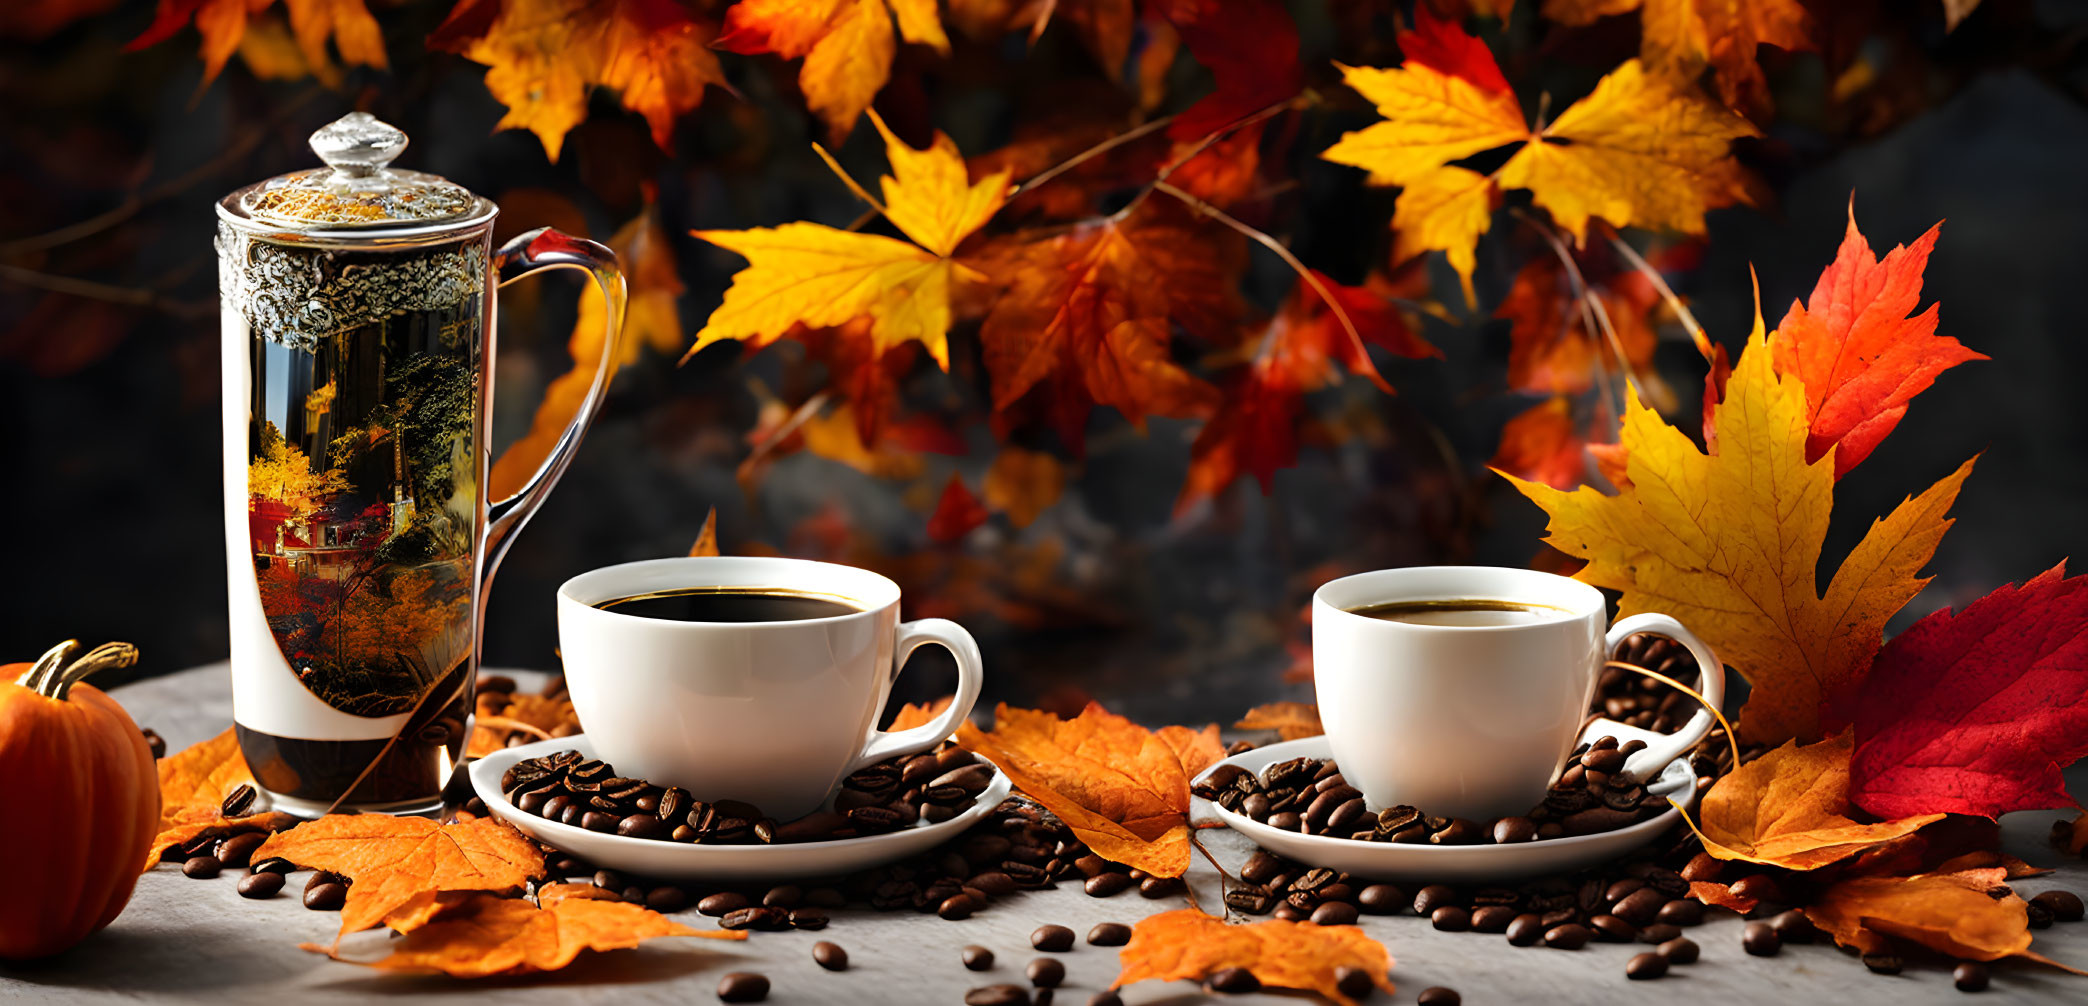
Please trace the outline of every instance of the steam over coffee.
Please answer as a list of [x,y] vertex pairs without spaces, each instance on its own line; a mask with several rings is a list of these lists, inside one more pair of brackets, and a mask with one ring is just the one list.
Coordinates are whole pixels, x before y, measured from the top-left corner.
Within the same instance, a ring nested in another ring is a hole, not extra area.
[[1351,613],[1377,619],[1423,625],[1474,627],[1522,625],[1551,621],[1568,614],[1564,609],[1536,603],[1488,599],[1447,599],[1385,602],[1348,609]]
[[697,587],[635,595],[597,603],[596,608],[640,617],[691,622],[732,623],[796,621],[852,614],[863,610],[839,597],[772,588],[728,587]]

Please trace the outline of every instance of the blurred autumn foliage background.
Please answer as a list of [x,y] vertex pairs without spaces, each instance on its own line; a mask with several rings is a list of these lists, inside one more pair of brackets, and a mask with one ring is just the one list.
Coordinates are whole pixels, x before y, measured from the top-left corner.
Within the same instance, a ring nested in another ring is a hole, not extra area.
[[[594,565],[684,552],[714,505],[723,550],[825,558],[881,569],[906,586],[909,613],[962,619],[988,648],[990,696],[1058,709],[1099,694],[1130,716],[1177,722],[1230,716],[1249,702],[1297,693],[1309,590],[1350,570],[1439,562],[1558,565],[1537,543],[1544,519],[1487,466],[1564,486],[1601,477],[1582,445],[1612,441],[1625,380],[1668,413],[1694,415],[1707,365],[1688,318],[1730,353],[1748,333],[1756,286],[1771,325],[1835,255],[1851,206],[1880,253],[1944,220],[1921,303],[1946,302],[1939,331],[1994,359],[1950,370],[1951,407],[1924,400],[1838,491],[1851,512],[1879,514],[1974,451],[1987,450],[1912,618],[2085,550],[2088,351],[2076,305],[2088,268],[2088,3],[1977,0],[1764,2],[1734,26],[1684,0],[943,0],[13,0],[0,13],[0,407],[10,586],[0,645],[19,658],[67,636],[138,642],[151,674],[222,657],[225,646],[212,200],[239,185],[314,163],[304,137],[347,110],[368,110],[412,135],[401,165],[445,175],[501,203],[498,240],[544,224],[613,242],[633,277],[632,336],[608,403],[573,467],[499,571],[484,640],[489,665],[553,665],[552,588]],[[499,486],[572,408],[599,345],[576,283],[555,279],[502,292],[495,423]],[[725,293],[794,282],[785,236],[905,273],[862,304],[800,289],[764,316]],[[1399,96],[1433,88],[1471,112],[1417,162]],[[1642,125],[1659,151],[1641,172],[1565,170]],[[940,692],[934,673],[907,678],[905,696]],[[1838,556],[1863,528],[1842,523],[1826,552]],[[933,176],[960,152],[970,177]]]

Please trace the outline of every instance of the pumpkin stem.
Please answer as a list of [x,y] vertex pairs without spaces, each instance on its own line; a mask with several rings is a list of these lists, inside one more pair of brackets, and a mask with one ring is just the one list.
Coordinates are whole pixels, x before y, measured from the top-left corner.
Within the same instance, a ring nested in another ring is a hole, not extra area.
[[139,652],[134,645],[122,642],[111,642],[100,645],[80,657],[56,676],[52,696],[60,701],[67,699],[71,687],[91,673],[110,667],[130,667],[138,661]]
[[80,646],[77,640],[69,639],[55,645],[48,650],[26,671],[17,680],[17,684],[41,694],[47,694],[44,683],[53,671],[67,662],[70,657]]

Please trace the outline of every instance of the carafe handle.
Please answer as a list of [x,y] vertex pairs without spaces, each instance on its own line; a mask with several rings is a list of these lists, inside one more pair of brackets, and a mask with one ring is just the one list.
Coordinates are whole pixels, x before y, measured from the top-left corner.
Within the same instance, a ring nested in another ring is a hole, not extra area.
[[550,269],[577,269],[587,272],[604,297],[606,327],[601,358],[586,397],[556,443],[529,479],[511,496],[489,504],[484,556],[484,582],[489,583],[514,535],[539,506],[570,463],[581,440],[604,400],[615,365],[627,299],[626,283],[614,252],[599,243],[574,237],[548,227],[520,234],[497,251],[493,259],[498,286]]

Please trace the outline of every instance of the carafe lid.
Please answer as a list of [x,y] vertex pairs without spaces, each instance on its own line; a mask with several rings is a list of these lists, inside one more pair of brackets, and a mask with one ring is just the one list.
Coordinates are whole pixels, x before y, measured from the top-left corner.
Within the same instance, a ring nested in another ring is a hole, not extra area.
[[491,202],[438,175],[387,167],[408,145],[406,133],[364,112],[352,112],[313,133],[309,142],[326,166],[281,175],[230,194],[220,204],[221,215],[235,220],[244,219],[269,228],[299,232],[362,231],[385,229],[448,229],[488,218],[494,209]]

